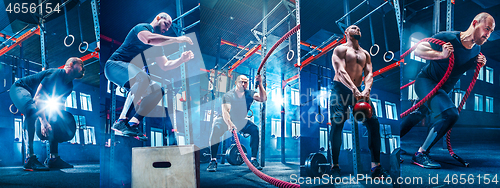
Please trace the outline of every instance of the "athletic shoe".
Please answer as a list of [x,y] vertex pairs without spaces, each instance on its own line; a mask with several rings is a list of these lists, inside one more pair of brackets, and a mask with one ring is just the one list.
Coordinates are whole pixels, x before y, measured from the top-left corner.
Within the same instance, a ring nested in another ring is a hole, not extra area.
[[137,123],[135,123],[131,125],[130,126],[127,130],[122,133],[127,136],[133,137],[141,141],[147,141],[148,139],[145,134],[141,132]]
[[51,158],[46,160],[45,163],[49,168],[56,169],[73,168],[74,166],[64,161],[60,158],[60,156],[55,157],[57,158]]
[[216,160],[211,160],[208,167],[207,166],[207,171],[210,172],[216,172],[217,168],[217,164]]
[[390,176],[387,171],[383,168],[381,167],[383,166],[379,165],[371,169],[372,174],[371,175],[372,178],[385,178],[390,177]]
[[[111,129],[121,134],[126,135],[125,132],[129,131],[130,128],[127,121],[124,119],[118,119],[113,125]],[[127,136],[129,136],[128,134]]]
[[31,156],[25,160],[25,164],[23,166],[24,170],[27,171],[49,171],[50,169],[42,164],[43,163],[39,162],[36,156]]
[[262,170],[263,169],[258,162],[257,159],[253,159],[252,161],[251,159],[251,164],[256,168],[259,170]]
[[341,177],[341,170],[339,166],[333,166],[335,167],[331,167],[330,171],[330,175],[334,177],[334,178],[337,177]]
[[426,153],[416,152],[414,156],[412,158],[412,163],[419,166],[423,168],[436,169],[442,168],[441,167],[441,165],[430,158],[430,156]]

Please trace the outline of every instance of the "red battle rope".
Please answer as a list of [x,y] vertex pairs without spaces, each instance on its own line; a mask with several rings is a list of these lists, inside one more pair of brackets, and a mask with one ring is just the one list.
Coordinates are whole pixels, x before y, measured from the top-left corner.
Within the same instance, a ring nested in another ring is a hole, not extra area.
[[275,186],[282,188],[298,188],[301,186],[300,185],[287,182],[271,177],[263,173],[254,167],[248,159],[246,155],[245,155],[241,146],[239,140],[237,133],[233,130],[232,132],[237,146],[240,153],[245,163],[253,173],[263,180]]
[[[449,77],[451,73],[454,63],[454,54],[452,53],[449,58],[449,65],[447,70],[444,76],[431,92],[425,97],[421,100],[415,105],[400,115],[401,118],[407,115],[419,107],[428,100],[439,90]],[[460,112],[475,84],[481,67],[481,64],[478,63],[476,67],[474,75],[470,84],[463,98],[462,99],[458,108],[458,112]],[[446,138],[447,148],[451,156],[467,167],[469,167],[469,163],[462,158],[455,154],[452,148],[450,139],[451,135],[451,128],[447,133]],[[419,43],[424,42],[431,42],[439,45],[443,45],[444,43],[443,41],[431,38],[427,38],[422,40],[407,51],[401,56],[401,60],[410,53],[416,48]],[[413,81],[399,88],[403,89],[413,84],[416,81]],[[482,53],[479,54],[482,55]]]
[[[263,67],[263,66],[274,50],[285,40],[295,33],[300,29],[300,24],[296,26],[289,31],[281,38],[275,43],[266,55],[262,61],[257,71],[257,74],[260,74],[260,72]],[[299,50],[301,49],[296,49]]]
[[[431,92],[430,92],[421,100],[415,105],[401,114],[400,117],[402,118],[404,117],[413,111],[417,109],[434,95],[442,86],[447,80],[449,77],[453,68],[454,62],[454,55],[452,52],[449,58],[449,65],[447,70],[444,76],[443,77]],[[413,46],[400,57],[402,59],[409,54],[416,48],[419,43],[424,42],[431,42],[436,44],[441,45],[445,44],[445,42],[437,39],[431,38],[425,38],[418,43]]]
[[[241,156],[246,164],[253,173],[263,180],[275,186],[282,188],[298,188],[301,186],[300,185],[287,182],[271,177],[263,173],[254,167],[248,159],[246,155],[245,155],[241,146],[239,140],[237,133],[233,130],[232,132],[235,139],[236,144],[241,155]],[[300,29],[300,24],[293,28],[288,32],[279,40],[276,42],[266,55],[260,65],[257,71],[257,74],[260,74],[260,72],[263,66],[269,57],[276,48],[285,40],[295,33]]]

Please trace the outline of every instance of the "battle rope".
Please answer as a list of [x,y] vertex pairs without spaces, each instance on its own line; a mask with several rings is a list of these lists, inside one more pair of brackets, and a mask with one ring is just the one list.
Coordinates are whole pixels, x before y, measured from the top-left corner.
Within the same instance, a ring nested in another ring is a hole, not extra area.
[[[428,100],[433,96],[434,96],[437,91],[442,87],[449,77],[453,68],[454,62],[454,55],[452,52],[449,57],[449,65],[447,70],[444,76],[443,77],[431,92],[430,92],[421,100],[415,105],[401,114],[400,117],[402,118],[417,109]],[[402,59],[409,54],[417,47],[419,43],[424,42],[431,42],[436,44],[441,45],[445,44],[445,42],[437,39],[431,38],[425,38],[418,43],[413,46],[400,57],[400,59]]]
[[[237,135],[236,131],[232,131],[237,146],[240,154],[246,164],[253,173],[263,180],[275,186],[282,188],[298,188],[301,186],[300,185],[287,182],[271,177],[263,173],[253,166],[244,153],[239,141],[238,135]],[[286,34],[275,43],[266,55],[262,61],[257,71],[257,74],[260,75],[260,72],[263,66],[269,57],[276,48],[285,40],[295,33],[300,29],[300,24],[299,24],[286,33]]]
[[275,186],[282,188],[298,188],[301,186],[300,185],[287,182],[271,177],[263,173],[253,166],[244,153],[244,152],[240,144],[239,139],[237,133],[233,130],[232,132],[237,146],[240,154],[243,159],[245,163],[253,173],[263,180]]
[[[418,108],[424,103],[432,97],[442,86],[446,82],[450,75],[454,64],[454,55],[452,52],[449,58],[449,65],[447,70],[444,76],[431,92],[421,100],[415,105],[400,115],[401,118],[407,115]],[[458,112],[460,112],[475,84],[481,67],[481,64],[478,63],[476,66],[475,72],[471,82],[463,98],[462,99],[458,108]],[[447,133],[446,138],[447,148],[451,156],[467,167],[469,167],[469,163],[467,162],[456,154],[454,152],[452,148],[450,139],[451,135],[451,128]],[[420,41],[420,42],[413,46],[401,56],[401,60],[410,53],[416,48],[419,43],[424,42],[431,42],[440,45],[442,45],[446,42],[436,39],[431,38],[427,38]],[[415,80],[399,88],[403,89],[413,84],[414,84]],[[479,54],[482,55],[482,53]]]
[[285,40],[295,33],[300,29],[300,24],[296,26],[289,31],[281,38],[275,43],[266,55],[262,61],[257,71],[257,74],[260,75],[260,72],[263,67],[263,66],[274,50]]
[[[478,63],[476,66],[475,72],[471,82],[463,98],[462,99],[458,108],[458,112],[460,113],[460,112],[475,84],[477,80],[478,75],[481,68],[481,64]],[[469,163],[467,162],[456,154],[454,152],[452,148],[450,139],[451,137],[451,130],[453,129],[451,129],[447,132],[446,137],[447,148],[448,150],[450,155],[461,163],[467,167],[469,167]],[[481,53],[480,53],[481,55],[483,54]]]

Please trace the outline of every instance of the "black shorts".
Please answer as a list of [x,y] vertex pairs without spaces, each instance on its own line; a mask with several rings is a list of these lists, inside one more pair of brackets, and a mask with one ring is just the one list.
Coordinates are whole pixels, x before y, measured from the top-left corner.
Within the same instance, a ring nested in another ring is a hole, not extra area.
[[[446,91],[442,89],[439,89],[433,97],[425,103],[423,104],[426,106],[434,113],[438,113],[439,114],[446,110],[450,108],[456,107],[452,100],[449,96],[448,93],[450,91]],[[424,77],[418,77],[415,81],[415,91],[420,100],[422,99],[429,93],[434,89],[438,82],[435,81],[431,79]]]

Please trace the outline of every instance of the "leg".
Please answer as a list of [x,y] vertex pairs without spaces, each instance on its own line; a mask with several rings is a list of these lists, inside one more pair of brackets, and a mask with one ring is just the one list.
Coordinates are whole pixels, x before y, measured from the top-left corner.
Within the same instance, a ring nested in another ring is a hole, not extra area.
[[407,117],[403,118],[403,119],[400,125],[401,129],[400,133],[400,137],[402,137],[406,135],[410,130],[424,118],[425,118],[428,113],[428,108],[424,105],[423,105],[415,111],[409,114]]
[[251,156],[252,158],[250,159],[256,159],[258,153],[259,145],[260,140],[258,127],[251,121],[248,121],[246,125],[240,132],[250,134],[251,139],[250,142],[250,146],[252,151]]
[[441,138],[451,129],[457,120],[458,120],[459,116],[457,108],[453,107],[453,108],[448,109],[441,113],[441,119],[434,123],[424,143],[421,148],[424,151],[429,151],[432,147]]
[[227,125],[223,121],[222,117],[218,117],[214,119],[214,121],[212,127],[209,144],[211,145],[211,151],[210,149],[211,156],[212,158],[208,167],[207,166],[207,171],[211,172],[215,172],[217,168],[217,157],[218,149],[220,141],[220,138],[224,133],[227,129]]
[[35,155],[34,156],[33,143],[35,131],[35,122],[38,117],[37,112],[38,112],[37,108],[32,99],[31,93],[27,90],[14,84],[10,89],[9,93],[10,97],[14,104],[24,116],[25,118],[23,126],[23,133],[25,138],[24,142],[26,143],[26,158],[24,166],[24,170],[28,171],[39,170],[43,170],[45,171],[50,169],[46,167],[39,161]]
[[251,156],[251,162],[253,166],[259,170],[262,170],[262,168],[258,162],[257,160],[257,156],[258,152],[260,139],[259,135],[259,131],[258,128],[252,121],[248,120],[246,125],[245,126],[240,132],[250,134],[251,139],[250,142],[250,146],[252,151]]
[[[143,90],[150,89],[151,89],[151,93],[143,97],[141,102],[137,109],[136,113],[130,121],[131,122],[131,126],[135,126],[132,124],[139,124],[145,116],[155,108],[161,99],[164,94],[164,90],[157,84],[152,84],[151,86],[147,85],[147,87]],[[142,88],[137,88],[140,89]]]
[[349,89],[339,82],[334,82],[333,87],[330,98],[330,107],[331,129],[329,137],[330,142],[331,146],[331,150],[332,162],[333,166],[339,166],[339,158],[340,150],[342,143],[342,135],[343,127],[345,122],[348,118],[348,105],[354,102],[353,96]]

